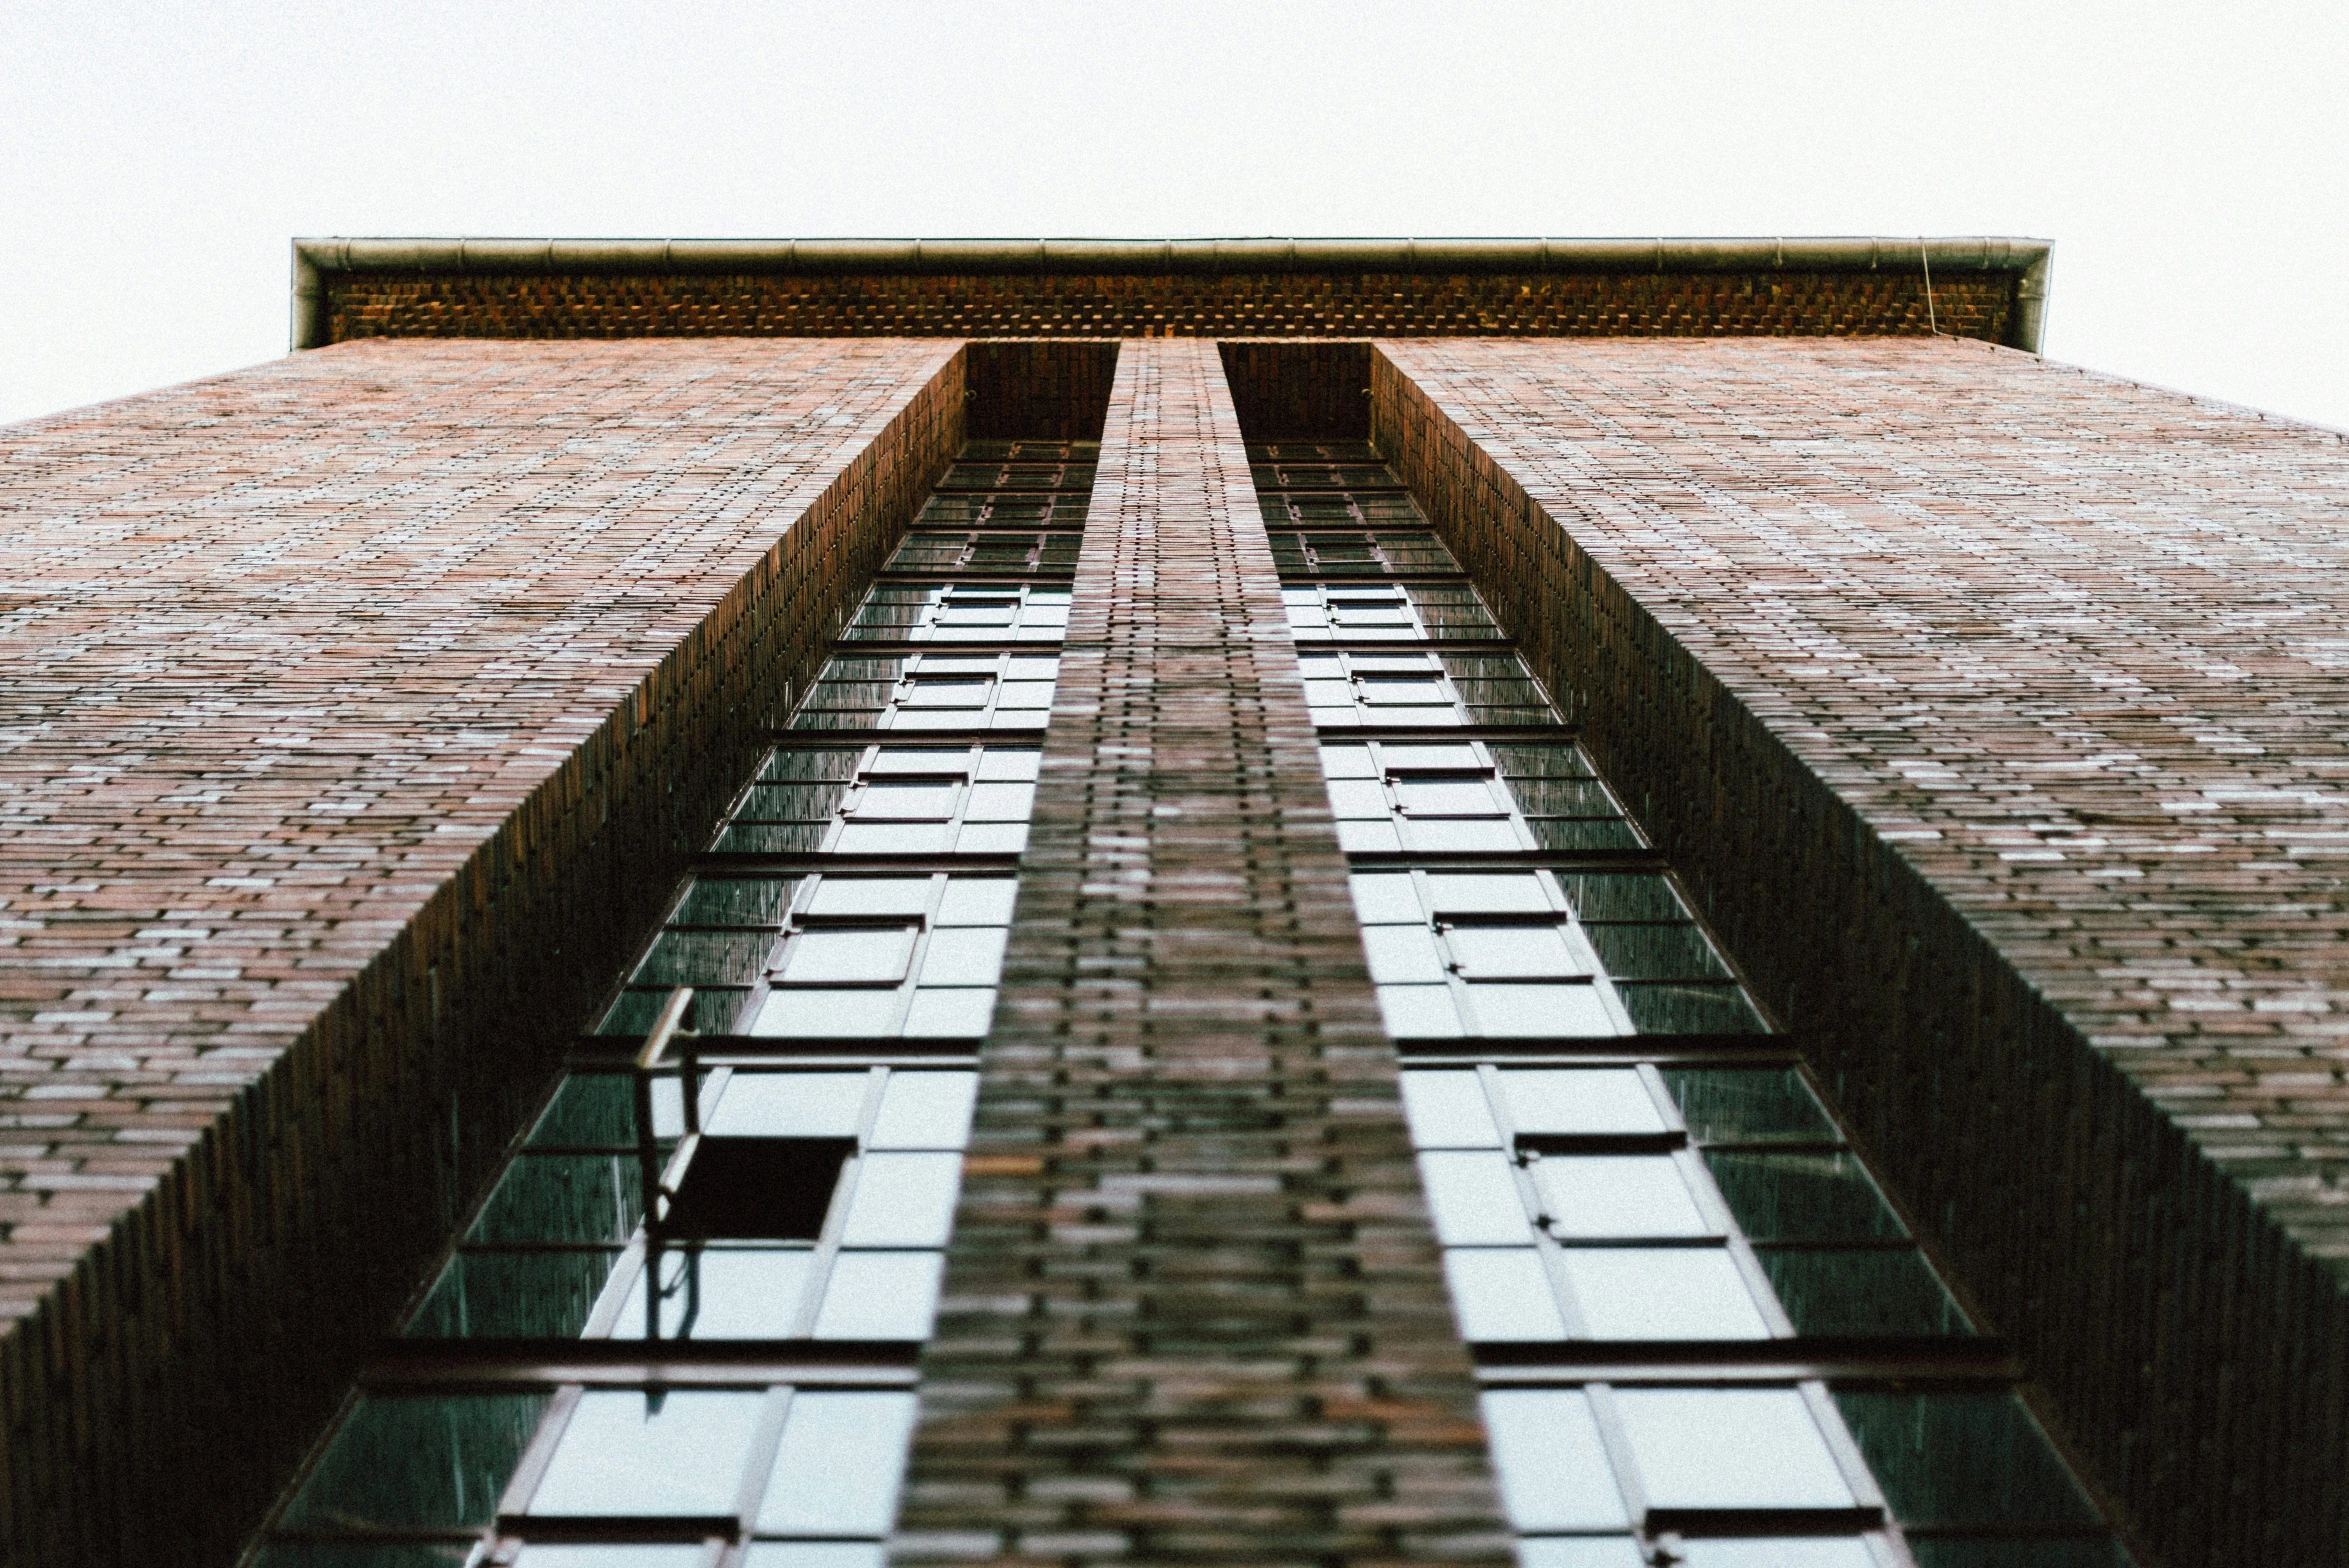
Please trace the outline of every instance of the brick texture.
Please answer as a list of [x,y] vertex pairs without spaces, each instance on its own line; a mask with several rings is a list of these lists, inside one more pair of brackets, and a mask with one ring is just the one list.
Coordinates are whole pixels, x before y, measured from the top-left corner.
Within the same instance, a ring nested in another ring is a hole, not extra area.
[[1782,1012],[1987,1318],[2022,1348],[2056,1419],[2157,1560],[2177,1565],[2349,1560],[2349,869],[2349,446],[2336,435],[1969,344],[1443,343],[1378,345],[1372,378],[1376,434],[1437,519],[1768,1000]]
[[331,278],[327,304],[329,341],[381,336],[610,337],[673,335],[1227,336],[1696,335],[1924,335],[1933,319],[1944,332],[2004,343],[2014,329],[2016,280],[2012,274],[1936,270],[1931,310],[1920,276],[1891,273],[1348,274],[1311,272],[1222,275],[795,276],[664,274],[357,274]]
[[1000,1007],[984,1056],[978,1115],[895,1553],[898,1562],[1297,1564],[1510,1559],[1485,1462],[1469,1364],[1456,1337],[1399,1107],[1396,1068],[1368,985],[1295,658],[1231,403],[1210,343],[1126,342],[1119,358]]
[[9,1564],[226,1562],[344,1387],[354,1353],[385,1328],[644,922],[820,654],[842,611],[962,437],[962,358],[950,343],[742,342],[615,345],[358,344],[0,432],[0,1049],[0,1409],[7,1455],[0,1532]]

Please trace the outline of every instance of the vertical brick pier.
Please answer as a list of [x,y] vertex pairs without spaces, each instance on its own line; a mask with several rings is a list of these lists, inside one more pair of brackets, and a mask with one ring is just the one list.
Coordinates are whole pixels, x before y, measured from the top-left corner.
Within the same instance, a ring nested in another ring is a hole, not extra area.
[[1468,1361],[1456,1335],[1399,1105],[1396,1068],[1368,982],[1290,635],[1224,375],[1211,342],[1159,339],[1121,346],[1000,1009],[985,1053],[978,1117],[895,1555],[899,1562],[1299,1564],[1511,1560],[1487,1468]]

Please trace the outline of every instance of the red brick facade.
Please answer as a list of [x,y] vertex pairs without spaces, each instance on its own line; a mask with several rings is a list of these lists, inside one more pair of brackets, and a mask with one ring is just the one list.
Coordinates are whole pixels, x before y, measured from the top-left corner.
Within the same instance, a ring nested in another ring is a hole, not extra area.
[[2349,892],[2340,873],[2348,766],[2349,445],[2341,437],[1973,344],[1378,344],[1373,425],[1542,670],[1587,725],[1588,744],[1822,1071],[1994,1324],[2024,1349],[2064,1425],[2153,1546],[2175,1563],[2340,1561],[2349,1527],[2344,1203],[2349,1201]]
[[0,762],[0,1117],[0,1299],[13,1323],[0,1353],[9,1562],[220,1560],[231,1553],[339,1394],[352,1350],[381,1333],[570,1036],[794,690],[911,506],[961,439],[961,360],[951,343],[743,342],[618,345],[359,344],[11,429],[0,440],[8,750]]

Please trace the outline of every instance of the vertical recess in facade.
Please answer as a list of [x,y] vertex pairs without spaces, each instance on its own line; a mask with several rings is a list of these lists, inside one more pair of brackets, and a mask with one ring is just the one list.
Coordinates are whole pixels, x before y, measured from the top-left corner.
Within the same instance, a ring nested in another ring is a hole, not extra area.
[[[773,744],[400,1331],[382,1351],[247,1558],[257,1568],[493,1563],[548,1568],[875,1568],[898,1507],[920,1342],[930,1333],[976,1088],[975,1053],[993,1014],[1093,471],[1095,442],[1053,438],[971,440],[847,623],[813,686]],[[1044,411],[1036,365],[1022,381],[1035,407],[973,409],[973,429]],[[1006,380],[1000,358],[974,353],[979,379]]]
[[[1367,440],[1360,415],[1324,397],[1333,416],[1295,420],[1323,434],[1251,443],[1253,474],[1280,570],[1381,1014],[1403,1057],[1403,1094],[1461,1331],[1474,1350],[1495,1466],[1528,1568],[2031,1565],[2109,1568],[2128,1560],[2015,1393],[2021,1372],[2000,1342],[1968,1321],[1814,1093],[1788,1040],[1773,1033],[1449,552]],[[1301,406],[1268,348],[1225,351],[1259,395],[1252,435]]]

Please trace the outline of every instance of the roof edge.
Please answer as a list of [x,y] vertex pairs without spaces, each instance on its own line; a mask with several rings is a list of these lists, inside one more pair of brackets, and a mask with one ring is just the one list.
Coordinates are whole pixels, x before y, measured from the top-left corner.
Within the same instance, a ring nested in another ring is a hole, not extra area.
[[2041,239],[1985,236],[1856,237],[1416,238],[1283,237],[954,239],[950,238],[692,239],[495,238],[462,237],[296,238],[292,243],[292,348],[318,347],[325,339],[325,279],[338,275],[402,273],[470,274],[695,272],[802,274],[939,273],[1586,272],[1709,272],[1986,271],[2020,275],[2014,347],[2040,351],[2053,242]]

